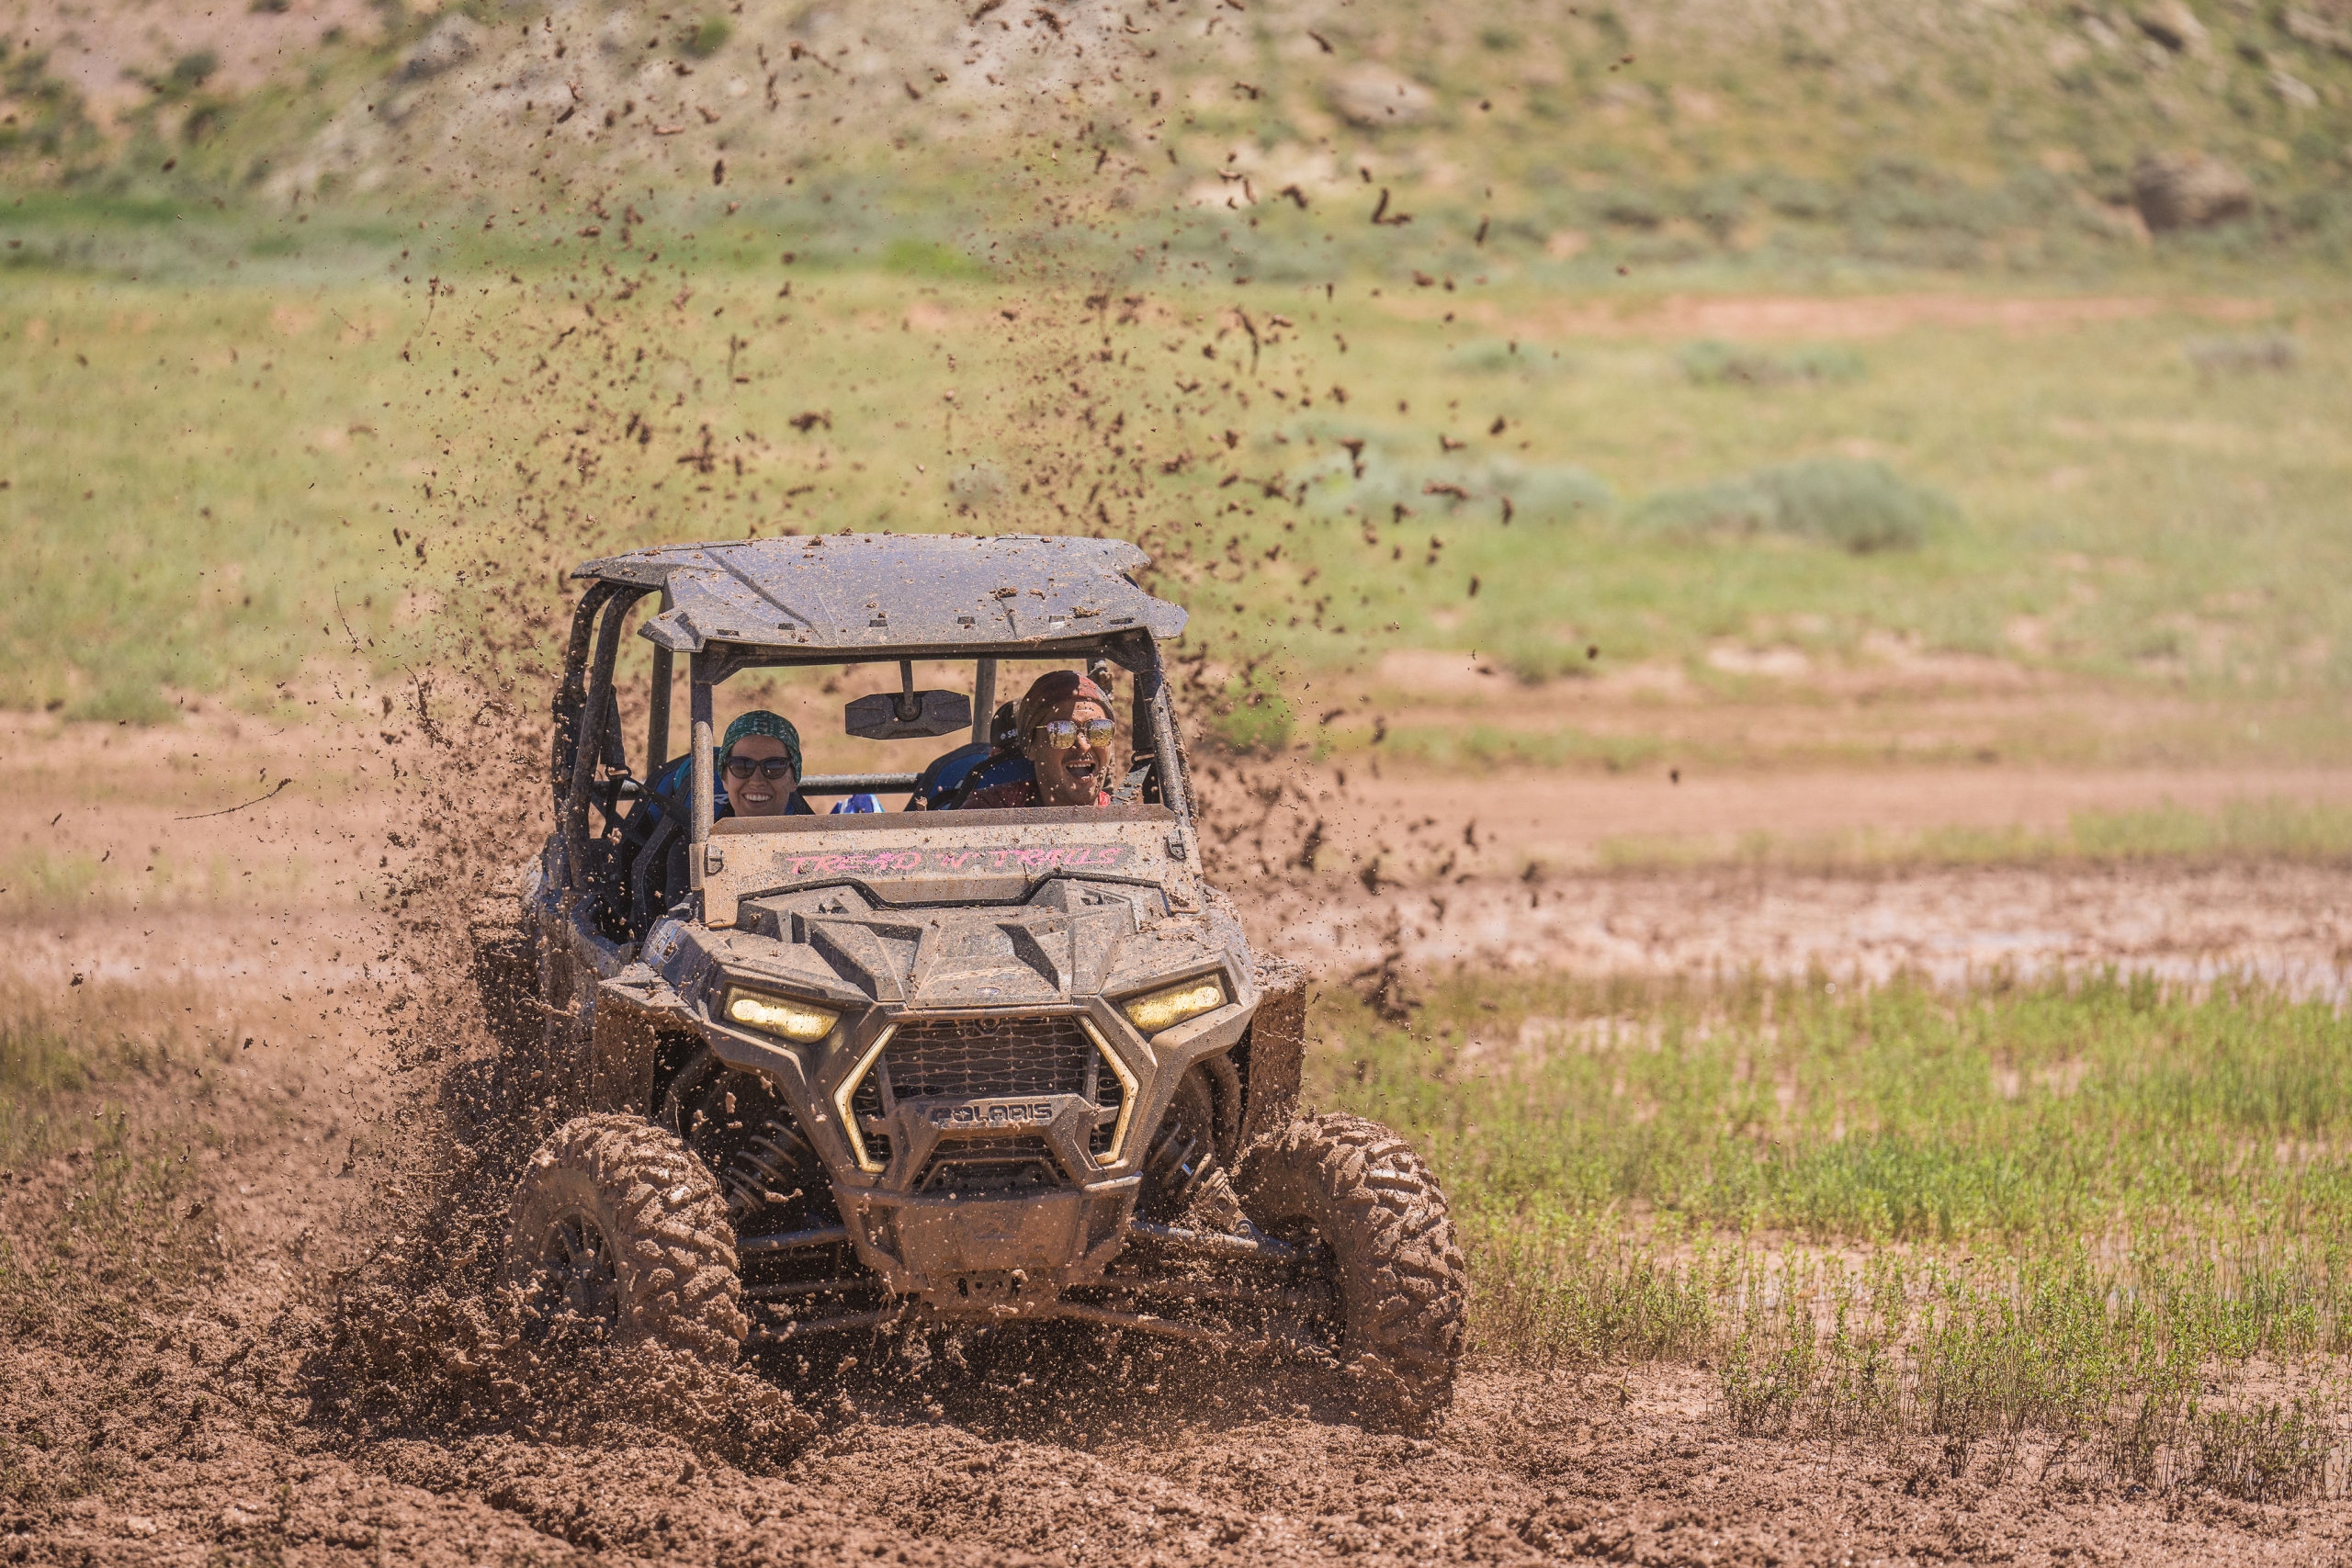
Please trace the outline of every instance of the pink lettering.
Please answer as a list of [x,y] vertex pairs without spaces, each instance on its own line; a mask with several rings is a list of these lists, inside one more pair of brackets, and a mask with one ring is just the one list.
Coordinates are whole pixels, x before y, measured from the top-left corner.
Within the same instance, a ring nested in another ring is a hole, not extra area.
[[1129,845],[1112,843],[1089,845],[1044,845],[994,849],[885,850],[848,853],[799,855],[786,859],[791,875],[799,878],[842,875],[920,873],[927,868],[942,872],[961,873],[978,867],[1000,872],[1018,870],[1035,874],[1061,868],[1112,867],[1125,860]]

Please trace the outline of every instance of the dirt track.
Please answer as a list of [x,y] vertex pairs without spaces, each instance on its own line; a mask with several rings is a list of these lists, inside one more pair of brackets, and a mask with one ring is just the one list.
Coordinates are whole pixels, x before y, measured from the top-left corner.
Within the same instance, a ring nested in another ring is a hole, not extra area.
[[[5,982],[64,1007],[100,991],[192,1003],[219,1036],[254,1047],[134,1091],[135,1114],[167,1127],[194,1113],[208,1130],[172,1210],[204,1264],[184,1298],[92,1295],[118,1315],[29,1322],[0,1347],[0,1562],[426,1562],[667,1557],[706,1562],[1189,1562],[1610,1560],[1667,1562],[2335,1560],[2352,1542],[2352,1504],[2259,1506],[2039,1473],[2043,1456],[1953,1479],[1932,1453],[1845,1452],[1732,1433],[1704,1368],[1542,1370],[1475,1365],[1450,1423],[1426,1438],[1366,1433],[1317,1377],[1070,1334],[977,1375],[877,1342],[838,1376],[784,1375],[814,1433],[766,1457],[609,1403],[609,1388],[536,1389],[524,1406],[472,1410],[459,1395],[398,1410],[336,1406],[335,1268],[443,1237],[414,1190],[413,1136],[481,1070],[481,1052],[421,1063],[412,1028],[379,1032],[367,1001],[400,937],[359,930],[351,890],[375,864],[392,804],[310,799],[178,829],[134,802],[50,824],[67,775],[102,761],[44,748],[0,825],[98,857],[205,833],[230,866],[215,891],[122,882],[10,920]],[[1494,865],[1459,881],[1234,877],[1257,935],[1337,975],[1379,963],[1582,970],[1969,971],[2118,964],[2191,977],[2233,968],[2339,995],[2352,936],[2352,873],[2312,867],[2233,866],[2160,872],[2006,868],[1844,877],[1726,871],[1614,877]],[[87,1182],[86,1156],[0,1179],[0,1235],[37,1232]],[[1362,789],[1344,830],[1362,842],[1433,815],[1459,794],[1451,784],[1409,799]],[[1604,782],[1551,818],[1598,831],[1656,803]],[[428,1313],[409,1342],[432,1383],[475,1353],[435,1331]],[[1507,787],[1481,794],[1487,845],[1542,807]],[[254,753],[257,736],[223,736],[244,773],[299,761]],[[243,874],[297,861],[308,875],[259,891]]]
[[[348,1442],[316,1424],[286,1425],[228,1409],[179,1422],[136,1484],[4,1527],[0,1560],[25,1562],[552,1562],[588,1556],[744,1562],[1075,1563],[1535,1562],[1588,1559],[1663,1563],[1919,1561],[2331,1562],[2352,1529],[2345,1506],[2268,1507],[2193,1497],[2156,1503],[2106,1487],[2039,1484],[2022,1465],[2003,1480],[1950,1479],[1935,1466],[1726,1436],[1708,1412],[1704,1373],[1558,1378],[1483,1370],[1469,1378],[1459,1414],[1434,1440],[1370,1435],[1327,1411],[1272,1411],[1258,1397],[1204,1413],[1197,1393],[1106,1400],[1057,1431],[1035,1404],[975,1389],[904,1389],[836,1418],[782,1472],[755,1478],[676,1446],[566,1446],[501,1438]],[[175,1349],[130,1360],[165,1369],[154,1403],[168,1418],[211,1382]],[[212,1359],[233,1352],[239,1334],[207,1322],[174,1330]]]
[[[22,1502],[0,1520],[0,1562],[547,1562],[580,1554],[736,1562],[1141,1562],[1627,1560],[1654,1562],[1982,1560],[2332,1561],[2352,1540],[2352,1504],[2267,1507],[2034,1476],[2035,1464],[1951,1479],[1928,1454],[1849,1453],[1731,1434],[1703,1369],[1473,1370],[1451,1423],[1427,1439],[1366,1433],[1312,1376],[1069,1337],[1041,1363],[969,1374],[869,1348],[866,1364],[797,1392],[818,1430],[775,1464],[739,1468],[695,1439],[611,1418],[585,1436],[532,1438],[516,1422],[418,1416],[365,1426],[302,1371],[327,1329],[329,1264],[400,1234],[399,1171],[370,1158],[424,1081],[322,1003],[350,969],[300,945],[285,921],[183,920],[134,974],[119,921],[80,919],[24,947],[23,980],[59,988],[68,969],[146,983],[175,969],[277,1041],[224,1070],[218,1153],[200,1156],[192,1184],[220,1255],[184,1306],[132,1312],[119,1330],[56,1324],[0,1348],[0,1471]],[[1547,882],[1528,914],[1517,879],[1444,888],[1442,921],[1427,890],[1290,892],[1255,913],[1336,965],[1362,957],[1397,915],[1408,957],[1624,968],[1755,962],[1772,969],[1849,953],[1860,965],[2019,954],[2000,930],[2041,931],[2029,960],[2256,965],[2321,985],[2342,965],[2343,874],[2239,869],[2168,875],[1986,872],[1894,878],[1598,878]],[[74,1161],[16,1175],[0,1224],[50,1211],[79,1179]]]
[[1392,945],[1409,964],[1577,972],[1826,974],[1876,979],[1908,970],[1950,985],[2003,969],[2024,975],[2116,965],[2191,984],[2227,973],[2257,976],[2303,994],[2341,996],[2352,953],[2352,874],[2336,868],[2271,864],[2165,870],[1984,867],[1863,877],[1717,871],[1661,875],[1474,880],[1433,886],[1269,890],[1254,914],[1259,927],[1323,968],[1351,972],[1377,962]]

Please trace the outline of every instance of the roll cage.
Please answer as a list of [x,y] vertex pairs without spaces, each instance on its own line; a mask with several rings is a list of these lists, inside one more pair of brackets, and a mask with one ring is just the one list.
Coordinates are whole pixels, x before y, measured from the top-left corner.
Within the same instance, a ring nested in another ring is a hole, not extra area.
[[[1085,661],[1100,681],[1115,666],[1132,676],[1130,782],[1135,797],[1173,809],[1192,838],[1187,773],[1153,623],[1182,627],[1182,611],[1146,595],[1119,571],[1113,595],[1142,601],[1151,610],[1112,617],[1080,606],[1046,626],[1066,635],[1024,635],[1012,614],[984,635],[943,640],[939,604],[970,584],[856,581],[873,606],[900,589],[932,611],[901,644],[888,635],[887,608],[873,615],[856,646],[783,623],[792,640],[704,635],[681,613],[676,573],[741,547],[711,544],[589,563],[573,574],[592,581],[573,613],[555,708],[548,783],[567,863],[567,903],[616,868],[603,863],[628,803],[647,799],[650,781],[672,762],[669,733],[678,657],[684,654],[691,765],[689,876],[698,915],[704,878],[712,871],[716,784],[714,693],[718,685],[746,670],[815,667],[970,660],[973,667],[971,741],[988,741],[1001,667],[1007,661]],[[653,646],[644,779],[632,773],[615,680],[623,635],[640,602],[659,592],[661,610],[638,628]],[[834,536],[836,561],[846,539],[888,541],[897,547],[884,570],[904,570],[907,547],[927,555],[959,547],[978,558],[991,546],[1110,546],[1143,561],[1141,552],[1108,541],[909,539],[888,536]],[[806,775],[799,789],[816,796],[914,790],[919,772]],[[727,571],[771,604],[791,585],[766,583],[732,560]],[[1103,627],[1067,636],[1071,624],[1088,619]],[[957,629],[976,626],[978,614],[955,616]],[[1014,589],[989,589],[988,598],[1009,596]]]

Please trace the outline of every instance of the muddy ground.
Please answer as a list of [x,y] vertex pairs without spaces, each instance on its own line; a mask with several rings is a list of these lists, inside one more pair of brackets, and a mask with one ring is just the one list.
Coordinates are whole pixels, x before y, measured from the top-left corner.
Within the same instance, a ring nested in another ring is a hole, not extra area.
[[[754,1411],[757,1442],[616,1397],[627,1370],[525,1370],[523,1395],[482,1393],[482,1348],[434,1302],[401,1301],[383,1258],[476,1244],[424,1201],[450,1151],[429,1129],[484,1061],[480,1046],[432,1062],[373,1012],[398,936],[349,899],[375,830],[315,803],[267,822],[206,828],[236,854],[211,894],[96,892],[10,918],[6,983],[62,1008],[96,993],[187,1007],[226,1050],[126,1089],[134,1122],[196,1135],[168,1213],[178,1261],[151,1287],[66,1279],[0,1343],[0,1562],[435,1562],[661,1558],[726,1562],[1139,1562],[1614,1561],[1682,1562],[2335,1561],[2352,1548],[2352,1503],[2257,1505],[2183,1493],[2145,1494],[2031,1452],[1951,1468],[1941,1454],[1738,1437],[1706,1368],[1472,1366],[1450,1421],[1419,1438],[1366,1431],[1338,1388],[1307,1371],[1071,1332],[959,1370],[945,1342],[865,1344],[849,1367],[775,1365],[792,1404]],[[1477,874],[1400,886],[1343,874],[1266,884],[1245,905],[1258,930],[1338,977],[1396,953],[1409,964],[1589,970],[1969,971],[2112,962],[2184,976],[2251,968],[2324,994],[2339,990],[2352,932],[2352,874],[2312,867],[2222,865],[2172,870],[1975,869],[1844,876],[1766,873]],[[91,1177],[87,1145],[0,1179],[0,1228],[17,1245],[48,1235]],[[353,1325],[382,1320],[431,1398],[358,1399]],[[311,869],[278,900],[236,898],[243,870],[298,852]],[[396,1293],[348,1305],[364,1280]]]

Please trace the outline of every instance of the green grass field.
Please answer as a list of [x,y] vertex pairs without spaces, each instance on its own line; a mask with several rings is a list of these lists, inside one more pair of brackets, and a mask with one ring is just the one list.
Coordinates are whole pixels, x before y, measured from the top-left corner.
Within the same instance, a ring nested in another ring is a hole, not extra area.
[[[2352,341],[2341,297],[2298,288],[2256,326],[2220,332],[2179,285],[2156,285],[2145,315],[2026,331],[1928,324],[1822,345],[1837,373],[1813,377],[1808,344],[1766,343],[1734,358],[1800,369],[1725,381],[1722,349],[1643,321],[1660,296],[1628,284],[1566,299],[1521,282],[1400,292],[1371,282],[1112,295],[745,265],[689,273],[664,265],[368,284],[334,275],[290,288],[20,273],[0,307],[0,534],[26,586],[0,614],[0,703],[152,723],[192,694],[287,713],[425,656],[466,662],[487,614],[493,642],[543,647],[560,570],[598,547],[822,528],[1104,530],[1139,538],[1166,562],[1161,585],[1195,609],[1193,644],[1227,668],[1259,661],[1302,714],[1317,677],[1364,680],[1390,648],[1475,649],[1536,682],[1648,664],[1679,668],[1715,701],[1806,691],[1740,662],[1797,655],[1817,671],[1951,653],[2211,711],[2205,752],[2334,758],[2341,727],[2321,722],[2352,676],[2352,598],[2339,503],[2352,453],[2335,410],[2352,400]],[[1596,747],[1571,735],[1503,740],[1536,762],[1589,761]],[[1827,498],[1768,489],[1792,461],[1834,481]],[[1482,766],[1474,736],[1388,743]],[[1325,747],[1370,743],[1342,724]],[[2236,713],[2275,716],[2254,739]]]
[[1463,975],[1432,986],[1408,1021],[1385,1021],[1344,990],[1323,996],[1313,1022],[1317,1097],[1408,1128],[1446,1179],[1475,1263],[1479,1341],[1491,1352],[1589,1365],[1690,1359],[1715,1370],[1727,1411],[1742,1427],[1972,1445],[2062,1444],[2142,1480],[2189,1480],[2240,1494],[2289,1493],[2320,1483],[2346,1405],[2341,1358],[2352,1343],[2347,1021],[2335,1007],[2226,984],[2189,996],[2143,979],[2098,978],[1951,993],[1907,983],[1859,990],[1821,977],[1792,984],[1505,979]]

